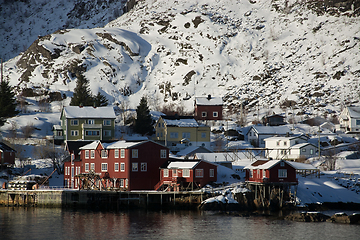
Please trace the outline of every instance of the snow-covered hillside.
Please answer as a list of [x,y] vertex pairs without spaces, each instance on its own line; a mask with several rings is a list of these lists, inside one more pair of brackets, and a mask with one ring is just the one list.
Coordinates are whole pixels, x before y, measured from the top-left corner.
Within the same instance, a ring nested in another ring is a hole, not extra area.
[[118,17],[123,14],[127,0],[120,0],[116,1],[108,0],[99,0],[95,1],[89,0],[61,0],[57,1],[37,0],[0,0],[0,14],[2,18],[0,22],[0,56],[3,60],[7,60],[16,56],[21,52],[26,50],[39,36],[44,36],[52,33],[60,29],[75,28],[85,29],[84,28],[102,27],[110,21]]
[[335,8],[330,8],[327,14],[322,7],[316,7],[313,1],[306,5],[304,1],[290,0],[269,1],[197,0],[168,1],[164,0],[144,0],[139,2],[132,10],[106,25],[106,28],[61,30],[38,39],[23,53],[5,63],[5,75],[20,93],[22,88],[32,87],[65,93],[67,97],[71,97],[77,73],[83,73],[90,81],[90,87],[95,95],[99,90],[108,97],[111,103],[128,101],[133,108],[139,103],[138,99],[143,95],[148,96],[151,109],[172,103],[192,111],[194,97],[209,94],[223,97],[225,105],[232,112],[238,112],[242,103],[251,111],[255,112],[258,108],[280,112],[280,105],[295,107],[294,114],[301,116],[312,114],[337,113],[341,106],[359,102],[360,58],[360,17],[358,17],[359,4],[354,4],[346,11],[339,11]]

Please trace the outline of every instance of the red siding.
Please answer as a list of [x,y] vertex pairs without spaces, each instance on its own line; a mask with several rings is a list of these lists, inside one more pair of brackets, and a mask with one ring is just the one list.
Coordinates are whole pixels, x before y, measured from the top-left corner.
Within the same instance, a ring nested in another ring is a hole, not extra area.
[[[222,106],[220,105],[196,105],[195,108],[195,117],[193,117],[197,120],[222,120]],[[213,112],[218,112],[218,117],[213,117]],[[206,112],[207,114],[207,116],[206,117],[202,117],[202,112]]]
[[[263,183],[268,182],[297,182],[296,173],[296,169],[291,166],[285,162],[284,166],[280,166],[280,162],[274,166],[269,169],[247,169],[246,174],[246,179],[247,181]],[[287,177],[279,177],[279,169],[286,169],[287,171]],[[250,171],[254,172],[252,177],[251,177]],[[265,171],[265,179],[263,176],[263,171]]]

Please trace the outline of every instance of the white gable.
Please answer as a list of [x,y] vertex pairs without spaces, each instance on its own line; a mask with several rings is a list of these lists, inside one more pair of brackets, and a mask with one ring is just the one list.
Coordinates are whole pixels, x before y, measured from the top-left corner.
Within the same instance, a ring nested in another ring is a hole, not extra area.
[[179,169],[192,169],[200,162],[198,161],[194,162],[171,162],[168,166],[167,168],[170,169],[174,168]]

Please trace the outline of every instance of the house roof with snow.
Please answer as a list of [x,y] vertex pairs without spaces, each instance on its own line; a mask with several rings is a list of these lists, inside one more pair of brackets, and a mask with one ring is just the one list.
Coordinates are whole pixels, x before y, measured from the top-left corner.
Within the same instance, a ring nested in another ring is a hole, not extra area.
[[15,150],[4,143],[2,142],[0,142],[0,151],[3,152],[16,152]]
[[306,141],[308,140],[308,137],[304,135],[293,135],[291,136],[275,136],[264,139],[264,141],[276,141],[283,140],[281,141],[286,140],[291,140],[295,139],[300,138]]
[[214,97],[210,95],[206,96],[208,97],[196,97],[195,100],[195,104],[198,105],[209,105],[213,106],[218,105],[223,105],[223,101],[221,97]]
[[300,149],[309,145],[313,146],[314,147],[318,147],[310,143],[298,143],[300,144],[296,144],[290,147],[292,149]]
[[190,161],[185,162],[181,162],[175,161],[177,162],[172,162],[166,167],[169,169],[192,169],[196,167],[200,162],[201,161],[197,161],[193,162],[195,161],[190,162]]
[[177,127],[198,127],[200,126],[194,118],[195,117],[189,116],[161,116],[167,127],[172,127],[170,126]]
[[287,161],[281,160],[270,160],[266,161],[262,160],[258,160],[252,164],[245,167],[244,169],[269,169],[276,165],[277,164],[282,161],[285,162]]
[[349,106],[347,107],[349,114],[349,116],[352,118],[360,118],[360,106]]
[[289,127],[287,126],[253,126],[248,130],[247,135],[252,129],[257,133],[263,135],[280,135],[293,134]]
[[217,162],[224,162],[235,161],[243,159],[248,159],[248,155],[247,157],[243,152],[221,152],[219,153],[200,153],[196,154],[195,158],[205,160],[207,161],[216,163]]
[[196,154],[201,153],[211,153],[212,151],[202,146],[190,146],[180,151],[175,155],[180,156],[187,156]]
[[80,118],[89,118],[104,119],[102,118],[114,119],[116,118],[115,114],[114,109],[112,106],[98,107],[92,107],[86,106],[82,107],[76,106],[67,106],[63,108],[61,115],[61,118],[64,114],[67,119]]

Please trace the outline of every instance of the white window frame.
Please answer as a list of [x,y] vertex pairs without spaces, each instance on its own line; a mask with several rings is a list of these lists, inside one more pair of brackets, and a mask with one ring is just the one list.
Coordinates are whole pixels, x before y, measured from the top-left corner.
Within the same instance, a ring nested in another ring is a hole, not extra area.
[[101,158],[108,158],[108,154],[107,150],[103,149],[101,151]]
[[137,162],[133,162],[132,165],[132,172],[138,172],[138,163]]
[[79,131],[77,130],[71,130],[71,136],[79,136]]
[[132,149],[132,158],[138,158],[138,149]]
[[278,169],[278,178],[287,178],[287,169]]
[[120,163],[116,162],[114,164],[114,170],[115,172],[119,172],[119,164]]
[[85,163],[85,172],[89,172],[89,163]]
[[141,172],[146,172],[147,170],[147,163],[146,162],[142,162],[141,165],[141,170],[140,168]]
[[95,158],[95,150],[90,150],[90,158],[93,159]]
[[90,163],[90,170],[95,171],[95,163]]
[[107,172],[108,170],[108,163],[101,163],[101,172]]
[[214,169],[210,169],[209,172],[209,177],[214,177],[215,176],[214,171],[215,173]]
[[165,149],[161,149],[160,152],[160,158],[166,158],[167,156],[167,150]]
[[119,158],[119,149],[114,149],[114,158]]
[[77,119],[74,119],[70,120],[70,125],[73,126],[78,126],[79,124],[79,120]]
[[111,120],[110,120],[106,119],[108,120],[103,120],[103,126],[111,126]]
[[95,124],[95,120],[93,119],[88,119],[87,118],[86,123],[90,125],[94,125]]
[[185,177],[190,177],[190,169],[183,169],[182,172],[182,176]]
[[85,159],[89,159],[90,155],[89,154],[89,150],[85,150]]
[[125,158],[125,149],[120,149],[120,158]]
[[120,179],[120,187],[124,188],[124,181],[125,183],[124,179]]
[[203,111],[202,113],[201,111],[201,117],[207,117],[207,112]]
[[169,170],[167,169],[163,169],[163,177],[169,177]]
[[172,169],[172,177],[177,177],[178,176],[177,169]]
[[191,137],[191,133],[189,132],[182,132],[182,138],[185,138],[190,139]]
[[121,162],[123,163],[120,163],[120,170],[121,172],[125,172],[125,163]]
[[217,118],[219,116],[217,111],[214,111],[213,113],[213,117]]
[[111,137],[111,130],[103,130],[103,136],[106,137]]

